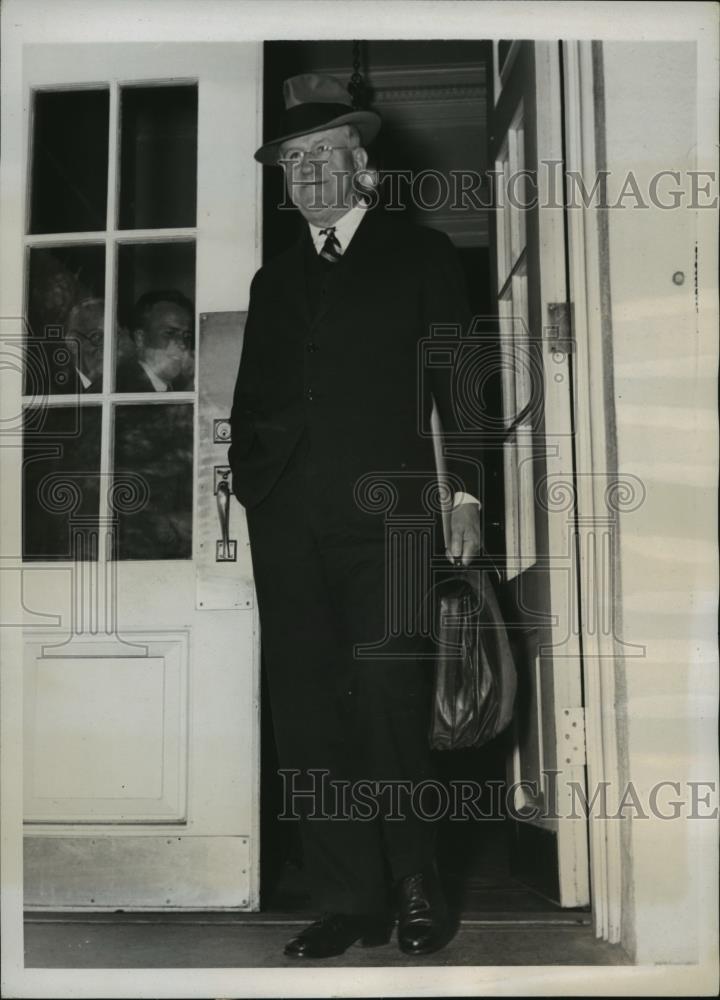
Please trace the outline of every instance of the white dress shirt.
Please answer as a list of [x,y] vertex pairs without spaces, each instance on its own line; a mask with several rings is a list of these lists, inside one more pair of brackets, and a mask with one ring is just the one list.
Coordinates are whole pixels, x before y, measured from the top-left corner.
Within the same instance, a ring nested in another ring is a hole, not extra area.
[[[361,222],[368,207],[367,203],[361,202],[352,208],[334,224],[335,236],[340,246],[340,252],[344,253]],[[310,231],[316,251],[319,254],[327,238],[327,234],[322,234],[322,228],[333,228],[331,227],[318,227],[309,222]]]
[[[367,203],[361,202],[350,209],[347,213],[334,223],[335,236],[339,244],[341,254],[346,251],[368,208]],[[309,227],[315,250],[319,255],[327,238],[327,234],[322,232],[322,229],[332,227],[318,227],[309,222]],[[454,494],[453,501],[453,509],[468,503],[475,503],[479,509],[482,505],[473,495],[459,491]]]

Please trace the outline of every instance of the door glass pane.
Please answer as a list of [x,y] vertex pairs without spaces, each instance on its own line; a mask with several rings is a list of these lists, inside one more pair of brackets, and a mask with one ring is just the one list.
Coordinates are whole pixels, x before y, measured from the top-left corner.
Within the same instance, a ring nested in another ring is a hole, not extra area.
[[121,392],[189,391],[194,389],[195,373],[194,326],[195,268],[195,242],[182,242],[120,245],[118,249],[118,311],[115,390]]
[[63,406],[59,407],[27,407],[24,412],[23,457],[23,558],[27,560],[48,560],[97,559],[101,410],[98,406]]
[[497,214],[497,229],[498,291],[502,288],[510,273],[512,262],[512,247],[511,216],[508,195],[510,180],[510,169],[508,145],[506,140],[495,164],[496,175],[495,186],[495,194]]
[[[118,518],[114,549],[114,559],[188,559],[192,557],[193,423],[193,404],[171,404],[162,402],[156,404],[122,405],[115,407],[114,460],[115,475],[113,492],[117,499],[113,504]],[[132,496],[131,502],[118,500]]]
[[105,230],[107,206],[107,170],[109,119],[109,90],[35,92],[32,138],[30,233],[83,232]]
[[525,247],[527,242],[526,227],[526,216],[527,210],[524,206],[529,205],[528,190],[528,179],[524,172],[525,165],[524,122],[521,116],[515,128],[515,145],[517,165],[516,169],[520,180],[516,190],[516,198],[518,202],[517,222],[518,228],[518,241],[516,259]]
[[512,279],[513,331],[513,343],[515,394],[515,418],[530,404],[533,397],[533,390],[539,389],[537,376],[531,354],[528,323],[529,319],[527,293],[527,276],[523,273],[516,273]]
[[513,328],[514,324],[512,292],[512,285],[508,285],[505,294],[498,299],[498,308],[500,320],[500,348],[502,360],[501,366],[502,386],[503,416],[505,427],[510,427],[516,414],[515,385],[515,366]]
[[517,477],[518,485],[520,571],[523,572],[534,564],[536,560],[535,507],[536,502],[534,467],[533,430],[529,424],[525,423],[519,426],[517,435],[519,464]]
[[503,445],[504,461],[505,520],[506,542],[506,572],[508,580],[531,567],[536,561],[535,504],[536,506],[533,439],[532,426],[524,423],[509,435]]
[[121,141],[119,229],[190,227],[196,224],[197,151],[197,85],[178,85],[174,86],[135,86],[123,88],[121,92]]
[[505,539],[506,561],[506,580],[512,580],[519,572],[518,568],[521,549],[520,544],[518,462],[518,452],[515,432],[512,432],[503,444],[504,485],[505,507]]
[[103,327],[105,281],[105,248],[101,245],[31,248],[29,256],[29,274],[26,313],[28,324],[25,376],[25,395],[98,393],[102,389]]

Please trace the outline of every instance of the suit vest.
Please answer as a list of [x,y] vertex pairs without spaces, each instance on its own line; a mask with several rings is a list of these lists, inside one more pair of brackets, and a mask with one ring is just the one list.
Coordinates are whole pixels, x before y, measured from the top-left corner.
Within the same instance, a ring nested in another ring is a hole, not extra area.
[[304,267],[308,305],[310,316],[314,318],[317,314],[325,298],[330,292],[331,288],[341,269],[347,266],[347,262],[343,260],[334,263],[326,260],[317,253],[312,238],[306,238],[304,248]]

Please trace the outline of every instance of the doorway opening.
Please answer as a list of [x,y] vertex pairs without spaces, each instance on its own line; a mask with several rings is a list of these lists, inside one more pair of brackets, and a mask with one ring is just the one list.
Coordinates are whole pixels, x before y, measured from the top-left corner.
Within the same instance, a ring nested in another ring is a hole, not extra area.
[[[383,117],[383,126],[370,162],[383,171],[409,172],[412,177],[449,177],[453,172],[473,170],[482,175],[489,169],[487,125],[492,103],[492,43],[480,41],[374,41],[363,44],[363,71],[373,107]],[[516,875],[526,867],[519,855],[528,849],[519,824],[502,817],[456,820],[448,816],[438,822],[438,863],[450,903],[465,919],[561,912],[550,896],[525,885]],[[261,851],[260,894],[262,911],[310,915],[308,894],[303,877],[300,840],[294,823],[277,819],[283,805],[266,680],[263,673],[261,693]],[[500,361],[500,342],[494,254],[494,223],[491,210],[464,201],[461,211],[449,201],[421,204],[411,194],[402,200],[402,210],[414,221],[443,230],[453,240],[463,271],[472,314],[485,320],[481,328],[491,354]],[[350,81],[354,44],[348,40],[324,42],[309,41],[269,42],[264,45],[264,126],[266,139],[278,134],[282,110],[283,80],[298,73],[315,72]],[[513,750],[514,732],[508,731],[481,749],[434,753],[438,777],[445,783],[471,781],[482,789],[483,813],[492,789],[505,789],[508,759]],[[485,551],[499,567],[505,564],[505,504],[502,448],[489,449],[484,459],[483,529]],[[263,190],[263,260],[270,260],[296,240],[304,223],[298,212],[277,209],[285,201],[282,171],[265,171]],[[483,385],[485,411],[500,420],[503,406],[500,362]],[[522,694],[519,690],[519,714],[522,719]]]

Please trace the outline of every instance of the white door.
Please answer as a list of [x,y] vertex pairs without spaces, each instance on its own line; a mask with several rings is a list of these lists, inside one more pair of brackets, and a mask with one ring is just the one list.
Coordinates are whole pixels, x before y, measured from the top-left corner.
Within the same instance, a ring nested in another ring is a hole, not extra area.
[[589,902],[587,830],[580,805],[585,788],[584,737],[576,564],[572,395],[572,345],[566,320],[569,315],[562,185],[562,111],[559,43],[499,43],[494,46],[495,91],[491,130],[491,154],[496,173],[498,198],[496,218],[497,280],[503,366],[503,436],[507,577],[517,612],[514,630],[522,662],[509,781],[516,785],[513,864],[515,875],[565,907],[583,906]]
[[22,477],[16,450],[4,449],[5,469],[22,489],[23,541],[14,556],[23,579],[25,735],[25,906],[88,909],[253,908],[258,907],[258,649],[255,605],[244,513],[226,494],[229,414],[250,282],[258,263],[258,174],[251,155],[259,143],[260,49],[255,44],[32,46],[25,51],[25,118],[7,131],[9,162],[18,164],[16,197],[25,199],[24,230],[5,234],[25,255],[5,278],[3,316],[24,316],[28,324],[24,377],[14,385],[22,400]]

